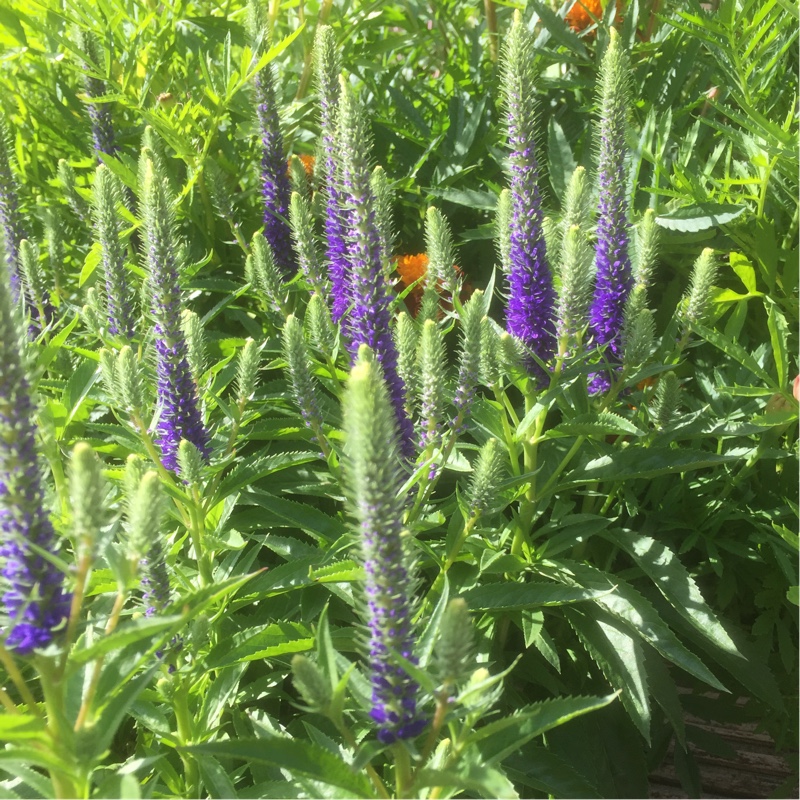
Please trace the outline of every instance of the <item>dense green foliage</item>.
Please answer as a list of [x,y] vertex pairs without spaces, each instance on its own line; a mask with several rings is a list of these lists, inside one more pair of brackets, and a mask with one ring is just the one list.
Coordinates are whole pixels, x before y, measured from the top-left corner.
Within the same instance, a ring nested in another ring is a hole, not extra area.
[[[320,21],[332,25],[344,69],[368,113],[374,156],[391,186],[395,255],[422,253],[432,204],[446,217],[466,286],[426,326],[404,317],[408,338],[434,336],[417,366],[449,416],[470,313],[503,324],[506,286],[497,265],[495,211],[507,178],[498,60],[515,8],[490,2],[275,2],[268,4],[273,46],[253,48],[241,2],[126,0],[0,0],[0,96],[26,229],[36,242],[55,315],[27,344],[51,517],[64,546],[54,556],[70,590],[85,594],[63,642],[31,658],[3,654],[0,785],[7,796],[308,797],[461,796],[641,797],[672,741],[683,788],[699,793],[697,769],[687,742],[709,747],[708,734],[683,718],[761,722],[782,750],[797,750],[798,623],[797,448],[798,299],[798,9],[795,0],[720,0],[712,9],[693,0],[629,0],[616,24],[631,61],[630,202],[635,222],[651,209],[659,232],[657,264],[649,295],[657,334],[605,397],[586,394],[587,360],[567,357],[541,391],[495,333],[484,337],[479,388],[461,429],[423,450],[405,472],[405,525],[416,571],[417,664],[399,661],[419,685],[428,728],[414,744],[380,745],[373,732],[357,531],[351,520],[343,411],[351,359],[337,331],[328,330],[303,277],[270,289],[268,266],[256,264],[264,215],[252,79],[268,65],[275,67],[286,155],[317,155],[321,135],[311,53]],[[214,450],[210,465],[184,450],[181,477],[164,469],[153,441],[156,371],[140,208],[145,179],[139,156],[145,135],[153,168],[174,196],[184,302],[197,316],[185,321],[191,365]],[[546,215],[560,223],[568,183],[579,165],[595,180],[598,73],[616,9],[582,32],[569,29],[562,9],[531,0],[515,4],[535,36],[541,180]],[[126,267],[142,312],[132,341],[106,331],[101,252],[91,218],[95,172],[85,74],[104,80],[119,151],[100,159],[123,186],[119,208]],[[78,442],[87,442],[102,462],[105,497],[91,558],[76,527],[80,498],[68,464]],[[137,574],[145,548],[137,536],[163,550],[173,601],[146,617]],[[706,319],[687,324],[685,301],[693,266],[707,247],[718,265]],[[294,169],[294,186],[307,195],[323,251],[321,187]],[[294,399],[314,392],[320,419],[309,426]],[[93,62],[77,31],[93,33],[99,57]],[[464,644],[466,612],[453,598],[467,601],[475,639]]]

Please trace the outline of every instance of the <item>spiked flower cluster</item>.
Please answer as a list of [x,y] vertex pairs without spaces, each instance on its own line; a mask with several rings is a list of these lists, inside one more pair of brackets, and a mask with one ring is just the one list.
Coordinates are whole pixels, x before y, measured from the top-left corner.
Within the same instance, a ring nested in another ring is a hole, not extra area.
[[412,614],[413,583],[410,575],[402,521],[405,497],[401,494],[402,478],[398,451],[400,442],[387,388],[378,363],[368,348],[362,346],[350,376],[344,407],[344,424],[346,435],[344,469],[352,513],[358,526],[365,572],[366,615],[369,632],[369,663],[372,687],[372,718],[378,725],[378,739],[384,743],[415,737],[426,725],[417,712],[418,686],[403,668],[394,662],[393,651],[414,664]]
[[[254,84],[258,123],[262,142],[261,177],[264,206],[264,235],[272,249],[277,266],[286,277],[296,273],[296,261],[292,246],[290,229],[288,221],[291,190],[284,151],[283,138],[280,127],[273,69],[271,64],[267,64],[255,77]],[[249,25],[255,53],[261,56],[268,43],[268,28],[263,19],[263,13],[257,0],[251,0]]]
[[96,235],[102,249],[102,263],[105,276],[106,298],[109,332],[114,335],[119,334],[129,339],[133,337],[135,330],[135,321],[132,300],[124,263],[125,258],[123,245],[120,238],[121,228],[117,210],[122,198],[117,178],[102,164],[97,169],[94,186],[94,215]]
[[44,506],[44,496],[37,457],[33,399],[23,364],[20,345],[24,338],[23,325],[16,311],[5,266],[0,264],[0,415],[0,532],[2,539],[0,558],[4,588],[2,599],[6,619],[3,633],[6,647],[24,655],[49,644],[69,615],[71,597],[63,587],[63,575],[47,558],[32,549],[34,545],[45,553],[55,550],[55,533]]
[[156,173],[149,151],[144,151],[142,216],[144,221],[144,243],[149,279],[149,286],[153,299],[152,313],[155,321],[155,343],[157,354],[159,420],[158,425],[158,440],[165,468],[174,471],[177,467],[177,454],[181,439],[186,439],[196,446],[206,459],[210,454],[209,437],[201,418],[195,384],[190,370],[186,340],[181,327],[181,304],[173,208],[164,179]]
[[332,315],[334,322],[338,322],[344,315],[350,303],[346,246],[339,198],[337,141],[336,141],[340,62],[336,48],[334,32],[327,26],[320,26],[316,34],[315,51],[316,81],[320,99],[320,125],[322,133],[322,157],[320,161],[321,184],[324,188],[326,199],[325,232],[327,247],[327,257],[332,299]]
[[383,370],[401,437],[404,454],[410,456],[413,450],[413,428],[405,410],[405,389],[397,368],[397,350],[390,331],[391,309],[390,293],[383,266],[381,239],[376,220],[376,204],[371,185],[368,158],[369,136],[363,113],[342,78],[339,129],[342,177],[342,201],[352,302],[346,325],[351,351],[355,357],[360,345],[366,344],[374,351]]
[[509,294],[507,312],[507,330],[518,338],[543,362],[552,356],[555,345],[553,314],[555,295],[551,275],[547,261],[540,193],[538,183],[539,172],[534,140],[535,114],[533,80],[533,40],[517,11],[506,45],[503,86],[507,120],[507,137],[511,152],[509,156],[510,196],[510,234],[508,244],[509,273],[508,278]]
[[[86,106],[91,122],[93,146],[97,154],[103,153],[113,155],[118,149],[116,144],[110,109],[107,103],[90,103]],[[90,62],[84,63],[85,76],[84,81],[87,96],[91,99],[101,97],[107,93],[105,81],[97,77],[95,73],[101,63],[97,43],[93,35],[82,29],[79,33],[80,45]]]
[[18,272],[18,263],[20,242],[25,238],[22,220],[19,210],[19,205],[16,180],[10,163],[8,134],[4,120],[0,117],[0,224],[2,228],[5,258],[10,281],[13,303],[18,300],[20,292],[20,280]]
[[[606,356],[613,363],[620,363],[622,356],[622,335],[626,304],[632,285],[631,262],[629,254],[629,228],[625,161],[626,155],[626,128],[628,109],[629,77],[627,57],[615,29],[610,30],[610,42],[601,66],[600,109],[599,192],[596,255],[597,276],[595,290],[589,314],[589,329],[597,345],[607,345]],[[604,371],[593,376],[590,388],[591,393],[604,392],[610,384],[610,375]]]

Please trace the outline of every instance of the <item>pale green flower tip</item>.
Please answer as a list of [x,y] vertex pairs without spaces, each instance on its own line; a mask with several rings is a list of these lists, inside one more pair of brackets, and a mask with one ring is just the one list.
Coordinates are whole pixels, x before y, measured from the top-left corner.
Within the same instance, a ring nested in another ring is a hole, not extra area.
[[70,462],[70,495],[73,519],[73,530],[76,538],[91,546],[96,539],[104,521],[105,511],[105,485],[100,462],[90,445],[85,442],[78,442],[72,450]]
[[129,534],[128,541],[133,556],[139,558],[145,557],[150,551],[154,544],[160,541],[161,532],[160,528],[163,509],[163,493],[160,478],[154,470],[149,470],[142,476],[134,495],[128,504]]
[[182,439],[179,445],[178,452],[178,463],[179,467],[178,472],[183,481],[190,486],[196,486],[201,484],[205,465],[203,456],[196,446],[187,440]]
[[252,338],[248,338],[238,354],[236,379],[237,397],[240,403],[245,403],[251,398],[255,390],[260,363],[260,351]]
[[141,374],[139,359],[130,346],[126,345],[120,351],[117,357],[115,374],[118,382],[118,392],[123,404],[128,410],[137,411],[143,408],[147,404]]

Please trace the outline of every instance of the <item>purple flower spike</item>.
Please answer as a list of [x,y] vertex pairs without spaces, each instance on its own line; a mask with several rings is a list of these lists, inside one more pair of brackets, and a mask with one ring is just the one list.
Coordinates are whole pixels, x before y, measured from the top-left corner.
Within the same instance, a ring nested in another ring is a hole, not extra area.
[[[91,123],[93,147],[100,161],[100,154],[114,155],[118,149],[116,142],[109,103],[90,103],[86,106]],[[108,93],[105,81],[93,74],[101,63],[98,45],[94,35],[86,30],[79,33],[81,47],[90,60],[82,65],[85,72],[84,83],[86,95],[91,99],[101,97]]]
[[367,348],[363,347],[351,372],[344,408],[346,443],[344,466],[351,511],[357,523],[366,578],[364,588],[366,605],[365,614],[369,631],[368,654],[372,693],[371,717],[378,725],[377,738],[385,744],[417,736],[427,724],[417,713],[418,685],[393,656],[398,654],[412,663],[417,663],[412,648],[415,637],[412,623],[413,601],[413,585],[402,522],[405,500],[402,490],[403,480],[398,451],[399,445],[398,429],[390,409],[390,396],[380,368]]
[[0,550],[1,573],[5,584],[3,593],[5,646],[21,655],[26,655],[51,643],[59,629],[64,626],[70,612],[71,596],[63,587],[63,574],[48,560],[32,549],[32,544],[51,554],[56,548],[55,533],[44,507],[44,496],[37,457],[34,406],[29,384],[23,367],[19,344],[23,336],[5,266],[0,264],[0,376],[0,532],[2,539]]
[[352,304],[345,324],[351,352],[354,358],[361,344],[367,344],[374,352],[383,369],[401,438],[403,454],[410,459],[414,452],[414,430],[405,408],[405,387],[398,371],[398,353],[390,330],[391,312],[391,295],[383,270],[381,238],[376,219],[376,204],[370,181],[368,154],[369,136],[362,112],[342,80],[341,91],[339,141],[342,164],[342,195]]
[[[594,294],[589,314],[589,329],[597,345],[606,346],[606,356],[612,364],[620,364],[622,357],[622,336],[626,303],[633,284],[629,247],[629,229],[625,163],[626,153],[625,135],[628,107],[627,101],[629,77],[626,53],[622,49],[616,30],[610,30],[610,42],[601,66],[601,108],[599,160],[599,193],[596,256],[597,276]],[[601,371],[591,377],[589,389],[592,394],[607,391],[611,381],[608,371]]]
[[339,166],[336,139],[340,65],[333,32],[329,26],[321,26],[318,30],[315,43],[316,75],[320,101],[320,126],[322,134],[322,149],[324,157],[321,162],[321,170],[326,198],[325,232],[327,244],[327,256],[331,288],[333,321],[338,322],[343,318],[351,302],[348,277],[347,253],[338,184]]
[[264,202],[264,235],[272,248],[277,266],[286,277],[293,276],[297,269],[296,258],[292,246],[291,233],[288,221],[291,190],[278,113],[272,65],[268,64],[256,76],[254,83],[257,103],[257,114],[262,143],[261,177]]
[[[509,237],[509,295],[506,319],[508,331],[519,339],[542,361],[548,361],[555,351],[555,329],[553,316],[555,297],[551,273],[547,262],[534,135],[535,117],[532,57],[533,42],[530,34],[517,13],[509,36],[505,54],[504,89],[507,118],[507,135],[510,148],[509,163],[511,210]],[[540,367],[533,362],[529,367],[541,382],[545,377]]]
[[188,348],[181,326],[181,302],[174,230],[173,208],[168,198],[164,179],[155,173],[153,163],[145,149],[146,159],[143,196],[144,243],[151,292],[153,297],[152,315],[155,321],[155,344],[157,356],[157,392],[160,412],[157,431],[157,443],[161,449],[164,468],[174,471],[178,468],[177,454],[181,439],[186,439],[194,445],[206,459],[210,456],[209,436],[201,418],[196,387],[188,361]]

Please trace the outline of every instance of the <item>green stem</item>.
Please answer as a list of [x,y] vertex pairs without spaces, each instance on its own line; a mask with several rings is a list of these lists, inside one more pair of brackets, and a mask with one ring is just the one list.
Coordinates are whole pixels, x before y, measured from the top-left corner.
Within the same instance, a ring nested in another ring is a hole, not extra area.
[[193,502],[190,513],[192,524],[190,530],[190,535],[198,564],[202,587],[213,584],[212,566],[209,554],[205,549],[205,517],[202,499],[196,486],[191,488]]
[[[184,746],[191,746],[194,737],[193,728],[188,702],[188,686],[182,685],[176,688],[174,699],[174,708],[180,744]],[[200,796],[200,779],[198,766],[194,757],[190,754],[181,752],[180,757],[184,765],[185,775],[185,798],[195,798]]]
[[408,796],[408,789],[412,783],[411,764],[409,754],[404,744],[400,742],[392,746],[392,751],[394,755],[395,763],[396,798],[404,798]]

